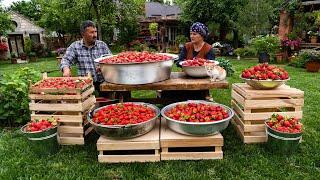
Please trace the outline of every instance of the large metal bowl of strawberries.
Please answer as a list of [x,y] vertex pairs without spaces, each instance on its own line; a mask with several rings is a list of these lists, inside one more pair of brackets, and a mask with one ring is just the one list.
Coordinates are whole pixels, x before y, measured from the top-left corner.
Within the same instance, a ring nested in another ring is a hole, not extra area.
[[218,61],[210,60],[199,58],[195,58],[191,60],[187,60],[179,62],[180,66],[181,65],[183,72],[187,75],[191,77],[201,78],[202,77],[207,77],[210,75],[208,75],[205,67],[205,63],[213,63],[216,65],[220,64],[219,63]]
[[95,62],[99,64],[100,68],[105,80],[108,82],[116,84],[122,84],[133,85],[153,83],[163,81],[169,79],[171,73],[173,62],[179,56],[172,54],[161,53],[141,52],[136,52],[126,51],[128,52],[123,52],[116,55],[95,59]]
[[275,66],[266,64],[260,64],[255,66],[248,69],[245,69],[240,76],[240,78],[253,88],[256,89],[266,90],[270,89],[274,89],[286,83],[286,81],[290,80],[289,76],[287,70],[286,72],[283,68],[279,68]]
[[140,102],[127,102],[125,103],[121,103],[113,104],[101,107],[93,110],[88,114],[87,118],[97,133],[106,137],[116,139],[127,139],[132,138],[143,135],[147,133],[152,130],[160,114],[160,110],[154,105]]
[[226,129],[230,121],[234,115],[234,111],[230,108],[224,105],[212,102],[197,100],[191,100],[189,101],[179,102],[168,105],[161,110],[161,115],[166,119],[166,123],[169,128],[176,132],[187,135],[200,136],[204,136],[213,135],[223,131],[225,129]]

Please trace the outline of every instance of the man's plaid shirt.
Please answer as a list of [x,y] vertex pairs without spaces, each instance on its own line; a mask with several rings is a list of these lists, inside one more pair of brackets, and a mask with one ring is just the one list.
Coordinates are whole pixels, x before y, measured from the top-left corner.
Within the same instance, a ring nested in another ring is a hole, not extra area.
[[96,40],[94,46],[90,48],[86,47],[82,40],[78,41],[74,41],[67,49],[66,52],[61,61],[60,67],[61,71],[64,67],[69,67],[74,64],[76,64],[78,68],[78,75],[81,76],[86,76],[90,71],[93,77],[94,81],[95,82],[100,82],[104,81],[104,79],[101,73],[96,71],[96,67],[94,61],[94,59],[98,58],[105,54],[111,54],[111,52],[106,44],[102,41]]

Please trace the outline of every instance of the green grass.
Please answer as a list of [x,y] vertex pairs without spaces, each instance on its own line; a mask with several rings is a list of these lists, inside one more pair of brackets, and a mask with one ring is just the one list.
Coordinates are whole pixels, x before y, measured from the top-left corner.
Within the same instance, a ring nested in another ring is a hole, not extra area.
[[[33,154],[24,137],[22,137],[18,130],[8,130],[4,129],[0,130],[0,179],[90,179],[94,178],[99,179],[215,179],[219,178],[224,179],[320,179],[320,137],[319,114],[320,106],[318,105],[320,97],[320,73],[307,73],[305,70],[283,65],[288,72],[289,72],[291,79],[287,84],[293,87],[303,90],[305,93],[305,105],[303,109],[303,122],[305,127],[305,131],[303,135],[303,140],[297,152],[291,156],[281,155],[271,152],[266,149],[264,144],[244,145],[236,134],[234,128],[230,125],[223,133],[225,146],[223,147],[224,155],[223,160],[183,161],[170,161],[154,163],[110,164],[101,164],[97,162],[97,153],[95,144],[98,137],[97,135],[91,135],[84,146],[63,146],[58,154],[53,156],[40,158]],[[256,64],[257,60],[231,60],[235,67],[236,72],[233,77],[228,78],[230,85],[229,89],[221,90],[212,90],[213,96],[215,101],[230,106],[231,88],[232,83],[240,82],[239,75],[243,69]],[[134,92],[135,96],[152,96],[147,92]],[[54,67],[54,60],[48,60],[48,65],[42,66],[45,68],[50,68]],[[16,67],[5,64],[5,69],[9,70]],[[3,64],[0,64],[0,70],[3,71]],[[29,65],[34,65],[38,63],[33,63]],[[58,73],[49,75],[59,75]]]

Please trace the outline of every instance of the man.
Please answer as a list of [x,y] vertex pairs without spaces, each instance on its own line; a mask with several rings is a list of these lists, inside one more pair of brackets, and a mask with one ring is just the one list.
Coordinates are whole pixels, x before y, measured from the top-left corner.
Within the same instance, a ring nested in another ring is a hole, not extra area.
[[102,41],[97,40],[97,30],[95,24],[91,21],[87,20],[81,24],[80,31],[82,38],[81,40],[73,42],[67,49],[66,52],[61,61],[60,68],[63,72],[64,77],[71,77],[71,71],[70,69],[71,65],[76,64],[78,68],[78,76],[86,76],[90,72],[93,77],[95,89],[100,93],[100,85],[104,80],[103,76],[97,66],[95,65],[94,60],[106,54],[111,54],[111,52],[106,44]]

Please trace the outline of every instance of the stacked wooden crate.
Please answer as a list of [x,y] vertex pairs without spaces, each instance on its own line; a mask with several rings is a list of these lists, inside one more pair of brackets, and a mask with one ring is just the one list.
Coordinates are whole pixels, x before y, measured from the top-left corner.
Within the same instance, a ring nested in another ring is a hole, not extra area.
[[[84,136],[88,134],[92,130],[86,120],[86,116],[90,109],[94,107],[96,101],[94,94],[93,96],[94,88],[92,82],[84,85],[82,88],[65,88],[61,89],[53,88],[41,88],[34,86],[41,82],[41,81],[31,86],[29,92],[29,98],[32,100],[29,104],[29,108],[31,112],[31,119],[39,119],[53,117],[58,120],[58,125],[59,143],[65,145],[84,144]],[[91,77],[70,77],[71,79],[78,80],[78,79],[83,80],[90,78]],[[44,76],[44,79],[53,79],[64,78],[62,77],[48,77]]]
[[236,83],[232,85],[232,98],[231,103],[234,110],[235,114],[233,121],[237,131],[241,138],[244,143],[257,143],[266,142],[267,138],[266,137],[264,121],[268,118],[274,113],[280,114],[286,116],[294,116],[298,118],[302,118],[302,108],[304,104],[304,92],[298,89],[285,85],[283,85],[275,89],[269,90],[256,90],[244,83]]

